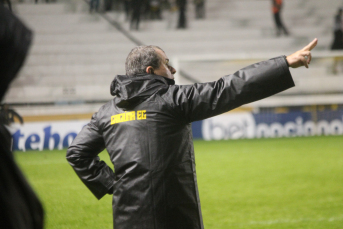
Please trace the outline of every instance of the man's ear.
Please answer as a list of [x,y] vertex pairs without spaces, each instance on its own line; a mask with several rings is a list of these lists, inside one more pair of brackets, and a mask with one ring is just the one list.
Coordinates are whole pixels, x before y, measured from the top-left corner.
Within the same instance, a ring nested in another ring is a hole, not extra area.
[[154,70],[152,66],[148,66],[146,69],[146,73],[150,74],[154,74]]

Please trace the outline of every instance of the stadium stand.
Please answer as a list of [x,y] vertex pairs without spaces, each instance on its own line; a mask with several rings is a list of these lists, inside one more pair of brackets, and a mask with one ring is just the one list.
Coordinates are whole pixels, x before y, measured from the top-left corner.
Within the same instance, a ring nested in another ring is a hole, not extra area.
[[[168,27],[169,12],[163,11],[163,20],[143,20],[139,31],[130,31],[123,11],[114,11],[103,14],[89,14],[88,5],[83,1],[58,1],[48,4],[33,4],[33,1],[28,0],[23,3],[16,3],[13,7],[16,14],[26,22],[35,32],[35,39],[25,66],[5,98],[5,102],[14,105],[19,112],[24,115],[91,113],[97,110],[102,102],[111,99],[108,86],[116,74],[125,74],[124,65],[126,56],[137,43],[158,45],[163,48],[171,59],[188,60],[195,57],[201,57],[205,60],[209,57],[209,61],[180,61],[178,64],[183,71],[199,82],[216,80],[220,77],[263,57],[271,57],[282,54],[287,54],[301,48],[316,36],[320,39],[315,52],[320,52],[323,57],[333,54],[328,50],[332,39],[333,16],[338,7],[342,5],[342,0],[330,0],[330,5],[321,0],[286,0],[282,15],[283,19],[291,34],[287,37],[275,37],[270,0],[214,0],[206,1],[206,19],[196,20],[193,4],[188,3],[188,29],[178,30]],[[309,69],[300,69],[293,73],[297,87],[281,94],[284,98],[291,94],[290,100],[306,95],[316,95],[308,99],[317,102],[320,94],[329,95],[324,101],[342,101],[343,83],[343,75],[333,75],[330,71],[332,58],[320,59]],[[278,104],[280,100],[276,97],[261,104]],[[223,60],[211,61],[212,56],[224,56]],[[136,43],[123,34],[123,30],[136,39]],[[191,83],[191,81],[181,77],[179,83]],[[236,56],[246,56],[245,60],[234,60]],[[246,58],[253,53],[255,58]]]

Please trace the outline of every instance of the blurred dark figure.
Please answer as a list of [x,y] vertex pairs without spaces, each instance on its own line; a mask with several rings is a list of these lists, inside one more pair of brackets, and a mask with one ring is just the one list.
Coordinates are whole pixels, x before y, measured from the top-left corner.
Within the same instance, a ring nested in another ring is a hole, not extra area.
[[336,50],[343,49],[343,26],[342,22],[343,10],[342,8],[340,8],[334,18],[334,38],[333,42],[331,46],[331,50]]
[[131,0],[131,7],[132,11],[130,27],[131,30],[139,30],[140,17],[142,5],[142,0]]
[[142,15],[145,20],[151,19],[150,18],[151,13],[150,0],[142,0],[142,14],[144,15]]
[[23,124],[23,118],[14,110],[10,108],[8,104],[3,104],[1,105],[0,106],[0,124],[6,125],[10,125],[15,122],[14,118],[16,117],[21,122],[19,123]]
[[90,0],[90,13],[91,13],[95,10],[97,13],[99,9],[100,0]]
[[178,24],[177,28],[182,29],[186,28],[187,27],[186,16],[186,12],[187,0],[177,0],[177,5],[179,9],[179,17]]
[[128,21],[130,17],[131,1],[132,0],[124,0],[123,2],[124,6],[125,16],[125,20]]
[[0,4],[2,5],[6,5],[4,4],[7,3],[7,5],[11,12],[12,10],[11,1],[9,0],[0,0]]
[[[35,0],[36,5],[38,2],[38,0]],[[46,3],[50,2],[48,1],[50,0],[45,0]]]
[[196,19],[201,19],[205,18],[205,0],[194,0],[195,9],[196,13]]
[[1,125],[5,126],[8,130],[10,134],[7,138],[11,140],[10,141],[6,141],[7,148],[10,150],[11,150],[12,140],[11,142],[12,137],[11,134],[13,134],[11,131],[11,124],[15,122],[14,118],[16,117],[20,122],[22,125],[23,123],[23,119],[15,110],[11,109],[10,109],[8,104],[4,104],[0,105],[0,125]]
[[[11,143],[11,136],[5,126],[0,123],[0,213],[0,228],[9,229],[43,229],[43,209],[39,200],[33,191],[15,162],[12,152],[8,147]],[[1,101],[10,83],[16,76],[23,63],[32,40],[32,32],[23,25],[21,21],[17,18],[7,9],[0,4],[0,101]]]
[[160,0],[150,0],[150,19],[156,19],[160,20],[162,19],[161,12],[161,4]]
[[288,31],[284,25],[281,19],[280,13],[281,13],[283,2],[283,0],[272,0],[272,9],[274,17],[275,22],[277,29],[276,35],[279,36],[280,36],[282,32],[287,36],[289,35]]
[[113,2],[112,0],[105,0],[104,3],[104,10],[105,12],[110,11],[112,10]]
[[[334,38],[333,42],[331,46],[331,50],[339,50],[343,49],[343,24],[342,20],[343,14],[343,9],[341,8],[340,8],[334,18]],[[337,74],[338,72],[338,63],[343,60],[337,57],[333,59],[335,60],[334,61],[332,70],[333,74]]]
[[177,5],[176,0],[168,0],[168,15],[167,20],[167,29],[175,28],[175,26],[177,22],[177,13],[178,9]]

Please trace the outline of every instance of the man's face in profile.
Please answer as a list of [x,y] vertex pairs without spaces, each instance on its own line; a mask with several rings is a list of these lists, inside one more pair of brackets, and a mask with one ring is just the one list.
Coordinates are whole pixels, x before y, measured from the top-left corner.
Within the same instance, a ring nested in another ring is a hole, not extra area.
[[169,65],[169,60],[165,53],[161,50],[160,49],[156,49],[156,52],[159,56],[161,60],[161,63],[159,67],[160,68],[154,69],[154,74],[162,76],[166,78],[173,79],[174,79],[174,75],[176,72],[176,71],[173,67]]

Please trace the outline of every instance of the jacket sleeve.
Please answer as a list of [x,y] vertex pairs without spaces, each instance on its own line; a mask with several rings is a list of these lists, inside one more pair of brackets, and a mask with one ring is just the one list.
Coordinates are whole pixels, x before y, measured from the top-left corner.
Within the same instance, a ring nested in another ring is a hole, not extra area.
[[174,86],[174,88],[168,91],[167,96],[172,106],[178,110],[187,122],[191,122],[204,119],[218,115],[238,107],[244,104],[256,101],[273,95],[294,86],[294,83],[289,70],[286,60],[284,56],[279,57],[257,63],[244,68],[231,75],[224,76],[217,81],[208,83],[198,83],[191,85]]
[[104,161],[100,161],[98,154],[105,149],[105,144],[101,133],[97,125],[97,121],[96,119],[97,113],[95,113],[92,118],[90,123],[87,124],[81,131],[74,140],[68,149],[66,157],[69,163],[72,167],[81,180],[90,190],[96,197],[96,198],[101,199],[106,193],[111,194],[113,193],[114,176],[114,172],[112,170]]

